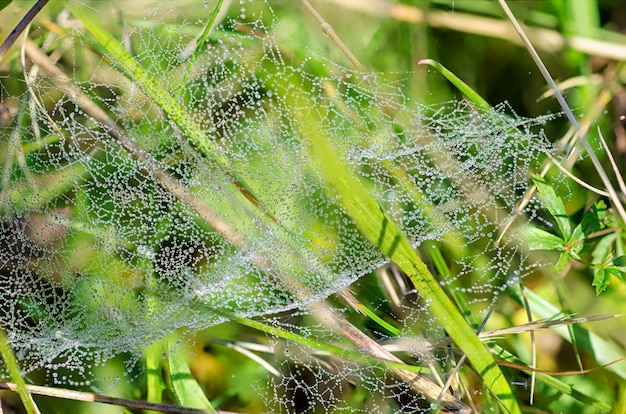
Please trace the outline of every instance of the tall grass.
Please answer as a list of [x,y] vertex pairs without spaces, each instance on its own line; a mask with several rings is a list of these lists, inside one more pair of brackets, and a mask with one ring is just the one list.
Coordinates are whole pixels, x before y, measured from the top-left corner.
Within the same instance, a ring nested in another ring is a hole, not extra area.
[[[250,259],[260,273],[278,269],[277,288],[247,298],[242,307],[262,313],[257,297],[282,289],[301,306],[267,318],[241,318],[228,300],[204,303],[199,309],[221,324],[197,332],[193,318],[176,326],[178,307],[168,304],[150,260],[108,260],[106,249],[96,250],[88,260],[109,264],[110,269],[89,269],[100,277],[149,293],[136,320],[161,320],[165,329],[146,340],[143,360],[121,355],[93,368],[94,383],[74,386],[81,391],[98,391],[100,377],[132,377],[106,389],[108,393],[131,400],[148,400],[144,409],[178,410],[172,404],[211,411],[262,412],[267,409],[314,412],[336,411],[401,410],[404,398],[425,396],[421,410],[467,412],[621,412],[626,406],[625,322],[621,315],[626,290],[621,210],[623,195],[610,188],[611,197],[602,197],[561,174],[547,157],[531,191],[519,196],[520,203],[537,203],[527,245],[517,248],[523,255],[556,265],[532,266],[520,283],[505,289],[507,280],[489,281],[504,286],[496,301],[485,301],[472,285],[485,282],[475,269],[490,266],[498,232],[482,243],[463,243],[462,238],[425,243],[416,250],[387,205],[376,197],[375,186],[353,172],[338,141],[322,126],[333,111],[309,101],[311,79],[327,79],[325,92],[340,109],[350,106],[351,92],[332,89],[338,68],[310,55],[321,51],[331,62],[365,72],[377,70],[381,86],[395,88],[390,100],[357,108],[356,119],[373,110],[401,119],[399,97],[428,103],[468,98],[483,114],[491,111],[490,105],[506,100],[518,115],[533,117],[561,110],[551,99],[537,100],[546,88],[525,49],[507,41],[514,41],[497,2],[433,1],[412,5],[334,1],[326,3],[284,3],[249,6],[243,19],[265,18],[282,53],[300,70],[287,71],[269,58],[259,64],[258,34],[253,26],[215,28],[225,9],[234,17],[240,10],[220,1],[201,25],[180,27],[177,20],[157,20],[164,37],[169,29],[196,41],[187,65],[181,65],[184,82],[193,77],[193,68],[215,44],[249,48],[247,69],[264,82],[264,90],[283,100],[293,134],[301,140],[307,158],[306,173],[316,176],[323,190],[334,196],[342,212],[327,215],[346,221],[393,263],[367,275],[328,298],[307,304],[309,297],[320,294],[313,283],[326,283],[337,275],[296,237],[298,217],[283,225],[284,212],[253,178],[274,170],[256,161],[241,166],[228,158],[184,104],[187,91],[160,82],[138,57],[150,56],[150,38],[128,48],[120,39],[134,40],[122,27],[141,28],[151,10],[123,11],[116,21],[88,11],[102,4],[68,3],[79,33],[73,38],[60,7],[43,11],[23,42],[3,59],[3,104],[14,118],[6,122],[1,143],[7,162],[3,181],[3,220],[67,197],[76,202],[69,217],[76,217],[89,199],[73,186],[88,178],[80,163],[64,171],[29,171],[29,156],[53,142],[63,141],[67,133],[61,126],[44,138],[36,137],[35,113],[53,113],[61,89],[85,117],[105,132],[99,137],[119,146],[125,158],[141,164],[184,210],[195,213],[196,225],[228,242],[228,252],[250,252],[265,230],[279,241],[264,256]],[[618,11],[616,4],[583,0],[576,2],[513,3],[514,11],[528,26],[534,48],[553,52],[545,62],[565,85],[570,77],[577,86],[563,91],[590,142],[575,139],[563,119],[554,117],[544,132],[568,154],[559,161],[577,177],[606,192],[620,177],[626,139],[620,88],[626,73],[619,54],[626,43],[611,27],[620,23],[600,15]],[[136,120],[117,120],[105,104],[108,92],[71,81],[91,78],[91,62],[103,69],[112,90],[132,84],[143,92],[135,107],[138,116],[166,120],[138,137],[119,124],[133,125]],[[160,134],[181,136],[182,146],[209,166],[210,176],[222,183],[213,195],[186,183],[184,174],[163,170],[161,146],[172,145],[172,138],[152,139]],[[50,93],[31,94],[19,81],[24,61],[38,64],[38,76],[49,78]],[[35,398],[42,412],[65,410],[106,412],[97,402],[82,404]],[[310,247],[335,253],[330,246],[342,237],[311,228],[302,232],[311,235]],[[112,239],[111,230],[103,228],[78,228],[84,238],[76,241],[78,251],[92,239]],[[403,170],[384,164],[406,191],[416,192]],[[368,394],[367,382],[391,385],[388,399]],[[21,379],[10,359],[9,340],[0,337],[11,380]],[[90,287],[84,287],[84,310],[106,313],[106,304],[89,302]],[[36,138],[23,146],[11,131],[27,126]],[[600,128],[616,161],[612,166],[592,124]],[[33,370],[27,380],[42,384],[54,374]],[[25,384],[17,382],[20,399],[34,412]],[[151,56],[151,63],[169,68],[171,56]],[[87,269],[79,257],[70,255],[68,269]],[[286,174],[276,178],[278,189],[295,185]],[[110,412],[120,412],[123,399],[92,399],[114,404]],[[196,4],[180,6],[188,21],[193,20]],[[117,239],[111,243],[139,251],[132,240]],[[600,155],[592,162],[581,154],[585,145]],[[318,401],[313,406],[301,384],[309,384]],[[53,222],[66,223],[63,213],[48,209]],[[115,306],[140,296],[129,296],[108,298]],[[175,233],[171,223],[162,223],[157,231]],[[285,205],[298,210],[302,205],[287,199]],[[393,125],[398,136],[403,135],[400,120]],[[281,153],[295,167],[301,162]],[[33,313],[46,321],[45,309]],[[610,172],[601,178],[600,165]],[[138,308],[130,304],[121,314]],[[64,38],[78,43],[64,46]],[[364,73],[346,71],[356,78]],[[9,174],[22,167],[24,174]]]

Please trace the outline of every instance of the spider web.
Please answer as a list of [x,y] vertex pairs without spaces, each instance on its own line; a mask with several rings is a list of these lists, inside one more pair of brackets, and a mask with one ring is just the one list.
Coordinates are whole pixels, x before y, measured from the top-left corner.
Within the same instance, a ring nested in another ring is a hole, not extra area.
[[[122,74],[118,63],[95,52],[74,19],[60,16],[61,36],[48,33],[43,48],[66,77],[62,82],[27,52],[23,78],[4,73],[0,79],[2,102],[12,118],[3,123],[1,148],[5,158],[0,196],[0,319],[26,373],[44,369],[55,383],[86,383],[95,367],[122,353],[138,354],[146,345],[181,327],[201,330],[234,316],[246,317],[279,313],[321,300],[388,263],[378,248],[361,235],[335,193],[325,187],[318,170],[311,164],[300,132],[319,120],[317,127],[329,134],[344,162],[408,236],[416,249],[428,241],[481,247],[491,261],[478,263],[470,255],[457,262],[457,272],[441,283],[452,285],[473,274],[473,286],[464,288],[488,304],[511,281],[511,272],[530,271],[515,251],[492,242],[508,222],[521,214],[514,207],[528,186],[528,176],[553,149],[538,127],[549,118],[527,119],[515,115],[505,103],[489,111],[480,111],[464,100],[428,106],[412,102],[381,74],[349,70],[313,54],[302,58],[276,36],[279,19],[265,2],[241,3],[239,16],[226,19],[215,28],[193,64],[190,59],[195,41],[212,10],[162,4],[140,18],[125,10],[120,45],[131,53],[153,79],[185,109],[187,118],[203,131],[203,138],[223,162],[212,159],[132,80]],[[300,366],[314,367],[314,384],[307,387],[287,375],[275,387],[277,397],[267,403],[278,411],[294,409],[295,395],[316,395],[328,405],[323,411],[339,410],[341,393],[332,390],[355,376],[382,392],[378,404],[400,392],[377,372],[365,374],[362,368],[339,365],[322,374],[317,360],[302,358]],[[62,83],[73,85],[95,106],[106,112],[111,125],[96,116]],[[302,82],[286,86],[287,96],[280,95],[270,85],[296,77]],[[309,106],[290,106],[295,95]],[[411,318],[420,318],[421,311],[412,310]]]

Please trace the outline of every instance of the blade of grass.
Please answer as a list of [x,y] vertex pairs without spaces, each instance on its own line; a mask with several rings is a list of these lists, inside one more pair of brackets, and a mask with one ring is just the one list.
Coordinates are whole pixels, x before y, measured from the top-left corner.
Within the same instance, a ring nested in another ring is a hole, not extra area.
[[[266,370],[273,375],[277,377],[281,377],[280,372],[275,368],[266,360],[252,352],[251,350],[241,345],[237,342],[215,339],[214,342],[234,350],[239,353],[260,365]],[[267,349],[262,350],[267,353],[272,353],[271,347],[266,347]],[[252,344],[257,346],[259,344]]]
[[[524,308],[526,312],[527,319],[529,324],[533,322],[531,307],[528,302],[526,291],[524,284],[520,281],[519,283],[520,291],[524,304]],[[536,368],[537,356],[536,339],[535,334],[535,330],[531,329],[530,331],[531,343],[531,366],[534,370]],[[533,370],[531,374],[531,378],[530,397],[529,402],[533,406],[536,381],[536,372]]]
[[0,354],[12,380],[15,383],[17,391],[27,413],[30,414],[39,414],[39,410],[32,397],[22,376],[19,366],[12,349],[8,342],[6,335],[3,329],[0,329]]
[[617,179],[619,187],[621,191],[622,195],[626,195],[626,184],[612,154],[605,140],[601,131],[599,125],[597,129],[600,141],[610,162],[612,168]]
[[218,0],[216,5],[213,11],[210,16],[208,21],[199,39],[198,39],[192,55],[187,65],[187,69],[181,83],[181,88],[185,86],[194,64],[200,54],[205,43],[207,38],[214,27],[218,16],[222,8],[224,0]]
[[168,345],[167,362],[170,378],[172,388],[177,401],[181,406],[186,407],[206,410],[210,413],[216,414],[216,412],[206,395],[196,380],[192,375],[190,369],[180,345],[175,338],[170,338],[167,343]]
[[[595,357],[598,363],[604,365],[626,357],[623,349],[611,340],[604,339],[580,325],[571,325],[573,334],[576,337],[578,346]],[[549,319],[561,315],[561,311],[532,291],[527,289],[526,293],[533,312],[539,319]],[[626,363],[622,362],[610,365],[605,368],[609,370],[626,380]],[[571,343],[571,336],[566,325],[562,327],[555,327],[554,331],[567,341]],[[520,305],[524,303],[518,288],[514,287],[508,290],[509,293]]]
[[146,363],[146,370],[147,382],[146,386],[147,390],[147,401],[153,403],[162,403],[162,391],[166,388],[161,375],[163,358],[162,357],[163,351],[162,342],[158,341],[145,349]]
[[430,59],[422,59],[417,63],[421,65],[425,64],[431,66],[447,79],[473,103],[480,109],[486,111],[491,110],[491,105],[469,86],[449,70],[437,61]]
[[[578,390],[572,385],[565,383],[558,379],[550,375],[529,369],[532,372],[536,374],[537,381],[541,382],[551,387],[555,390],[571,397],[579,401],[594,407],[605,412],[611,412],[611,406],[604,402],[599,401],[592,396]],[[503,360],[516,363],[516,364],[525,365],[525,363],[504,349],[493,343],[492,348],[496,354]]]
[[89,42],[104,55],[112,57],[114,65],[137,82],[146,94],[152,98],[159,106],[186,135],[192,145],[205,156],[210,159],[225,172],[231,171],[229,163],[213,140],[209,139],[202,130],[193,120],[175,98],[160,85],[115,38],[98,23],[99,19],[84,7],[70,3],[66,6],[78,20],[79,19],[92,36],[96,39],[98,43]]
[[505,0],[497,0],[522,40],[533,60],[549,85],[554,92],[556,98],[566,115],[572,126],[576,129],[579,134],[579,140],[583,145],[604,185],[610,195],[610,199],[624,222],[626,222],[626,211],[610,180],[593,149],[589,143],[585,134],[583,134],[578,122],[570,107],[565,100],[558,87],[521,26],[507,4]]
[[346,289],[342,289],[338,294],[345,300],[348,305],[358,312],[366,316],[393,335],[396,336],[400,334],[401,330],[392,325],[384,320],[366,306],[361,302],[350,292]]
[[395,361],[387,361],[366,355],[358,351],[323,342],[314,338],[309,338],[290,331],[272,326],[260,321],[247,318],[232,318],[232,320],[242,325],[289,341],[295,343],[320,351],[326,354],[348,358],[352,360],[374,365],[382,365],[392,369],[397,369],[417,373],[429,373],[429,369],[423,367],[411,365]]

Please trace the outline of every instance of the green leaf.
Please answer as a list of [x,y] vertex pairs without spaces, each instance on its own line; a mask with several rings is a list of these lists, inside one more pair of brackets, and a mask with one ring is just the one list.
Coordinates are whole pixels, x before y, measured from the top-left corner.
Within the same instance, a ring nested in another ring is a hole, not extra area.
[[600,264],[604,263],[607,258],[611,256],[612,251],[611,247],[614,241],[616,241],[617,237],[616,233],[610,233],[599,240],[596,244],[592,253],[592,264]]
[[592,285],[596,287],[596,294],[598,295],[604,291],[608,286],[610,279],[610,272],[603,268],[599,268],[595,273],[594,278]]
[[191,373],[190,369],[183,352],[180,348],[180,344],[177,344],[175,340],[170,340],[168,343],[168,365],[171,384],[176,400],[181,406],[189,408],[205,409],[212,413],[216,413],[201,387]]
[[626,275],[626,272],[621,271],[620,269],[610,267],[606,269],[608,273],[609,273],[613,276],[614,276],[623,282],[626,280],[624,276]]
[[612,261],[612,264],[617,267],[626,267],[626,255],[623,255],[616,258]]
[[569,255],[567,252],[563,252],[560,256],[555,266],[558,272],[562,272],[564,270],[567,265],[569,261]]
[[554,218],[559,229],[560,230],[564,240],[570,240],[572,233],[570,220],[566,212],[565,206],[561,198],[559,198],[552,187],[546,183],[542,177],[535,175],[533,177],[533,181],[538,191],[538,197],[545,206],[546,208]]
[[561,238],[540,228],[532,226],[528,226],[526,233],[528,246],[530,250],[542,250],[561,251],[565,251],[565,241]]
[[12,3],[12,0],[0,0],[0,10],[2,10],[8,6]]
[[581,222],[582,230],[586,237],[593,233],[605,228],[604,220],[607,214],[607,209],[606,205],[602,199],[593,205],[585,214]]
[[585,234],[582,227],[582,224],[578,224],[574,229],[568,240],[569,244],[574,251],[579,252],[583,249],[584,244],[583,242],[585,239]]

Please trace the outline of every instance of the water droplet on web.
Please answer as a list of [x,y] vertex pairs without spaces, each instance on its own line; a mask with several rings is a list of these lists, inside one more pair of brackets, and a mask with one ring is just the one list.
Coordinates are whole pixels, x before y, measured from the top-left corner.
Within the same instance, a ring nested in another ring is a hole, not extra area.
[[139,245],[137,248],[138,255],[139,254],[149,259],[154,259],[155,257],[155,253],[152,249],[147,246],[143,245]]

